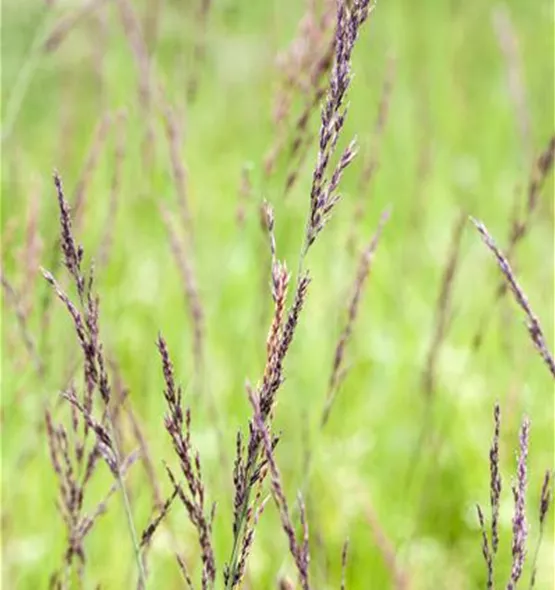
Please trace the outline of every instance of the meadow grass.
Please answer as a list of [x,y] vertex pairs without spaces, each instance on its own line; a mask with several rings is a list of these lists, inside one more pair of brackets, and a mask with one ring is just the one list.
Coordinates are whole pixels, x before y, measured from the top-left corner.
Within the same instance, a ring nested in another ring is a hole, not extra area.
[[[179,474],[179,463],[164,424],[167,399],[159,351],[162,333],[185,404],[192,408],[191,439],[201,458],[207,511],[217,502],[211,537],[220,588],[233,545],[234,490],[233,473],[237,433],[252,419],[266,453],[274,435],[279,436],[263,497],[280,483],[299,546],[282,530],[285,503],[269,501],[260,517],[246,568],[246,588],[288,587],[305,558],[297,494],[301,492],[309,534],[311,588],[351,588],[484,588],[488,577],[476,504],[484,507],[487,527],[493,406],[499,401],[503,418],[497,447],[504,488],[499,501],[496,581],[503,588],[513,571],[513,500],[509,488],[524,414],[530,419],[527,472],[528,554],[520,586],[529,586],[545,471],[554,467],[553,379],[538,353],[492,255],[467,216],[481,220],[507,257],[542,327],[542,341],[553,352],[553,178],[548,169],[541,173],[553,134],[553,5],[544,1],[528,6],[514,0],[498,7],[476,0],[460,3],[379,3],[362,29],[353,54],[353,75],[338,156],[356,134],[360,151],[340,180],[341,201],[300,267],[310,269],[310,287],[284,366],[270,431],[266,432],[255,395],[249,404],[245,381],[258,388],[267,363],[267,339],[274,312],[271,294],[272,256],[260,210],[264,200],[272,205],[277,256],[291,270],[289,307],[296,287],[299,252],[305,240],[323,100],[330,67],[316,64],[313,86],[287,89],[283,56],[296,36],[306,7],[298,3],[216,3],[142,2],[95,2],[76,20],[78,5],[8,0],[2,8],[2,575],[5,588],[44,588],[63,562],[67,546],[66,527],[57,507],[58,483],[50,461],[44,412],[70,427],[69,405],[59,397],[71,380],[82,391],[79,345],[70,318],[39,271],[49,269],[73,301],[79,298],[60,256],[59,210],[51,170],[60,172],[72,211],[74,238],[84,246],[84,269],[95,263],[95,290],[100,296],[100,331],[114,397],[127,393],[113,429],[122,453],[143,452],[124,479],[134,524],[139,535],[174,491],[163,462]],[[121,495],[116,491],[86,538],[85,587],[124,588],[137,585],[137,567]],[[177,497],[147,546],[149,588],[184,586],[174,552],[179,552],[196,582],[203,569],[197,534]],[[553,587],[553,510],[549,511],[537,560],[536,589]],[[91,515],[115,482],[108,466],[100,461],[87,489],[83,513]],[[384,210],[391,210],[352,314],[361,266]],[[313,31],[316,56],[326,56],[334,21],[309,30],[305,19],[300,38]],[[316,105],[304,128],[297,121],[313,91]],[[291,117],[272,118],[279,98],[291,102]],[[284,145],[269,174],[267,157],[283,136]],[[287,159],[296,137],[301,146]]]

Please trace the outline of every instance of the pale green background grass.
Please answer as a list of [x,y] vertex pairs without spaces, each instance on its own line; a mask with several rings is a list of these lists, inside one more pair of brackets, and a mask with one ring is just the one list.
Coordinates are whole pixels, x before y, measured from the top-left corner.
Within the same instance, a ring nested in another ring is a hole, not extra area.
[[[515,190],[524,191],[530,169],[507,88],[507,70],[490,20],[494,4],[480,0],[379,3],[356,49],[346,139],[357,133],[362,153],[344,177],[344,200],[307,259],[313,278],[308,300],[286,367],[287,380],[280,393],[275,427],[283,433],[277,455],[291,503],[302,480],[307,435],[315,455],[308,502],[315,587],[338,588],[342,542],[350,537],[348,588],[390,588],[391,577],[364,514],[370,504],[394,546],[414,588],[479,588],[485,581],[474,504],[488,505],[488,451],[493,401],[499,399],[503,409],[502,462],[504,477],[500,585],[509,571],[512,501],[509,485],[521,416],[526,412],[532,420],[529,497],[532,547],[536,540],[538,495],[545,468],[553,468],[553,383],[530,343],[519,311],[511,301],[491,307],[499,273],[472,226],[466,227],[453,301],[456,314],[440,358],[430,440],[408,486],[407,480],[426,410],[420,379],[432,333],[434,309],[454,221],[462,209],[485,222],[502,247],[506,243]],[[115,8],[106,13],[109,38],[100,41],[93,20],[84,20],[52,55],[29,50],[37,31],[56,22],[65,9],[46,11],[42,2],[8,0],[3,7],[2,52],[2,130],[9,132],[2,143],[2,228],[16,227],[15,237],[2,253],[5,276],[18,285],[17,247],[23,242],[26,209],[33,193],[40,195],[40,231],[45,247],[40,263],[48,267],[57,230],[57,212],[50,171],[58,167],[71,197],[97,121],[105,111],[127,110],[125,166],[112,259],[98,276],[103,341],[119,363],[135,409],[141,417],[164,490],[168,490],[160,461],[173,459],[163,424],[162,379],[155,343],[159,329],[166,335],[183,385],[192,377],[191,328],[181,283],[157,209],[161,200],[175,210],[175,194],[167,149],[158,116],[152,168],[144,169],[140,152],[146,126],[137,102],[136,69]],[[220,408],[220,427],[231,455],[237,428],[245,428],[249,410],[244,391],[245,378],[256,382],[262,371],[269,314],[268,261],[255,201],[249,205],[244,230],[235,222],[241,167],[250,162],[256,203],[265,197],[275,205],[279,255],[295,270],[307,210],[314,145],[295,191],[283,200],[284,170],[265,181],[262,158],[275,138],[270,116],[276,77],[274,56],[293,37],[303,8],[296,2],[215,2],[208,27],[207,56],[196,101],[184,107],[193,41],[198,33],[193,10],[182,2],[164,2],[155,54],[156,71],[185,122],[184,153],[196,234],[195,258],[207,322],[206,391]],[[77,345],[65,312],[56,301],[50,332],[40,336],[40,302],[51,295],[39,279],[30,329],[41,339],[48,370],[44,380],[37,379],[22,344],[11,307],[2,308],[2,564],[4,588],[43,588],[62,557],[66,532],[55,506],[56,484],[40,425],[44,403],[54,404]],[[351,369],[323,435],[317,427],[356,260],[346,248],[363,160],[367,156],[388,53],[397,57],[397,72],[379,171],[371,188],[359,243],[371,236],[381,210],[391,204],[394,210],[382,238],[347,357]],[[508,6],[519,41],[535,155],[544,148],[553,129],[553,6],[544,0],[532,3],[513,1]],[[517,272],[553,347],[553,182],[548,180],[531,233],[518,247]],[[131,588],[136,572],[119,496],[87,540],[86,587]],[[216,430],[202,401],[194,403],[194,437],[201,454],[210,497],[219,503],[214,538],[220,571],[230,552],[231,473],[222,472],[218,462]],[[273,505],[261,520],[249,566],[253,588],[273,588],[279,571],[294,573]],[[82,241],[89,256],[95,255],[104,231],[113,162],[111,139],[88,192]],[[151,554],[152,588],[180,587],[169,534],[160,531]],[[137,465],[129,478],[137,527],[149,519],[152,497],[142,469]],[[169,522],[194,564],[197,540],[182,508],[175,506]],[[553,587],[553,518],[541,552],[538,588]],[[111,482],[103,465],[87,495],[90,508],[100,499]],[[480,352],[471,351],[471,340],[487,309],[493,315]],[[104,50],[102,88],[95,73],[95,51]],[[422,179],[417,169],[425,151],[429,152],[429,173]]]

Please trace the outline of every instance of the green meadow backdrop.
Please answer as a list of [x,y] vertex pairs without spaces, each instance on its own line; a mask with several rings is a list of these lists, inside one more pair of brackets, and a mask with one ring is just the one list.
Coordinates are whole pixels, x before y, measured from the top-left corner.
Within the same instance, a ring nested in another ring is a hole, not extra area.
[[[69,424],[68,406],[59,396],[70,380],[82,387],[79,348],[68,314],[41,275],[40,267],[49,268],[73,296],[58,248],[59,215],[51,171],[59,171],[70,203],[79,202],[74,227],[88,266],[94,258],[100,305],[100,330],[116,389],[129,391],[126,403],[146,442],[161,496],[172,491],[162,463],[177,464],[164,425],[163,379],[155,339],[163,332],[175,362],[176,376],[193,411],[192,434],[201,457],[208,499],[217,503],[214,543],[219,574],[231,551],[232,470],[237,430],[245,431],[251,412],[244,385],[261,379],[272,310],[269,249],[259,214],[263,199],[274,206],[277,253],[295,273],[309,206],[311,180],[318,147],[319,107],[314,108],[306,128],[307,157],[291,161],[287,142],[295,135],[295,116],[276,121],[280,97],[289,95],[293,114],[302,112],[306,89],[288,86],[286,58],[310,41],[301,21],[312,3],[178,0],[76,1],[4,0],[2,8],[2,364],[1,369],[2,497],[2,577],[4,589],[47,588],[52,574],[62,565],[67,544],[65,525],[57,507],[58,484],[49,456],[44,417],[47,408],[57,420]],[[515,219],[526,218],[536,159],[545,151],[554,132],[553,3],[548,1],[495,3],[482,0],[401,2],[380,0],[364,26],[354,51],[348,115],[340,147],[356,135],[360,152],[341,182],[342,201],[305,260],[313,281],[287,361],[275,412],[276,456],[291,507],[302,489],[310,528],[311,575],[316,588],[340,588],[342,544],[349,539],[345,586],[352,590],[372,588],[485,588],[486,574],[475,507],[479,501],[489,517],[489,452],[496,399],[502,411],[500,451],[503,480],[498,585],[504,587],[510,570],[513,500],[509,484],[516,471],[519,426],[525,414],[531,421],[528,473],[529,556],[520,587],[529,588],[531,558],[537,542],[540,491],[545,471],[554,467],[554,380],[530,342],[522,313],[510,296],[496,296],[502,276],[468,216],[483,220],[501,248],[509,247]],[[553,348],[554,303],[553,178],[548,173],[529,218],[526,233],[511,251],[511,262]],[[85,541],[84,588],[133,588],[137,574],[121,499],[117,492]],[[183,588],[174,553],[182,551],[196,580],[200,572],[196,533],[177,502],[152,542],[148,563],[151,588]],[[276,508],[270,501],[258,525],[245,583],[248,588],[276,588],[296,575]],[[391,214],[378,244],[345,354],[345,374],[325,429],[320,426],[337,342],[344,327],[360,254],[388,207]],[[204,315],[202,365],[195,371],[193,315],[162,212],[182,231],[175,154],[182,169],[191,215],[187,246]],[[127,483],[135,524],[140,532],[153,515],[153,484],[140,461],[128,472]],[[553,588],[553,509],[539,553],[536,589]],[[102,463],[86,491],[85,510],[93,510],[114,481]],[[129,452],[138,445],[129,410],[121,415],[122,444]],[[269,156],[281,140],[286,144],[269,171]]]

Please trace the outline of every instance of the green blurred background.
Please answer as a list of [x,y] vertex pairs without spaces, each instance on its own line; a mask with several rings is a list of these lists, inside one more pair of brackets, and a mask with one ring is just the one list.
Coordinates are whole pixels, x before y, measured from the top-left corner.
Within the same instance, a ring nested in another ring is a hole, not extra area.
[[[485,573],[474,503],[489,503],[488,453],[494,400],[500,400],[503,415],[501,457],[504,478],[499,584],[504,584],[509,570],[512,508],[511,485],[520,420],[525,412],[531,419],[529,510],[531,551],[536,542],[539,493],[545,470],[554,466],[553,382],[529,341],[520,311],[508,297],[494,304],[499,272],[470,222],[465,226],[452,298],[452,322],[438,358],[436,388],[431,398],[422,388],[422,375],[433,334],[437,302],[454,226],[462,211],[484,221],[502,247],[507,244],[515,203],[523,204],[533,161],[545,147],[554,129],[553,3],[548,1],[495,3],[482,0],[380,2],[364,28],[354,54],[349,114],[343,141],[358,136],[361,151],[342,182],[344,198],[307,260],[314,281],[286,367],[286,381],[277,399],[276,430],[282,433],[277,456],[291,504],[303,481],[307,451],[313,455],[307,496],[313,579],[316,588],[339,588],[342,543],[350,538],[347,584],[351,590],[394,587],[391,565],[384,558],[384,545],[390,545],[412,588],[484,588]],[[96,130],[103,117],[124,112],[124,164],[109,261],[98,269],[102,339],[120,371],[146,435],[164,493],[170,489],[161,462],[174,460],[163,425],[162,377],[155,342],[159,330],[166,336],[186,392],[193,376],[192,329],[181,280],[159,212],[160,201],[177,213],[176,193],[161,113],[154,105],[146,118],[138,96],[138,70],[115,2],[94,2],[55,49],[45,52],[43,43],[55,26],[77,13],[85,3],[5,0],[2,7],[2,271],[29,315],[29,328],[47,370],[39,380],[24,346],[11,299],[2,293],[2,571],[4,588],[43,588],[63,558],[66,531],[56,505],[56,484],[42,427],[45,405],[64,421],[67,409],[56,402],[78,350],[67,314],[39,276],[38,265],[50,268],[67,285],[55,251],[58,211],[50,173],[58,168],[72,201]],[[220,571],[230,552],[231,471],[223,471],[217,451],[221,435],[231,458],[237,429],[245,427],[250,413],[243,382],[258,380],[263,369],[266,333],[270,318],[269,257],[257,205],[265,198],[275,207],[278,254],[295,270],[308,207],[311,175],[318,143],[314,140],[294,190],[284,196],[285,162],[268,178],[263,159],[277,137],[271,111],[281,80],[275,56],[292,42],[306,8],[302,2],[212,2],[204,31],[199,19],[200,2],[143,0],[131,3],[148,44],[155,75],[184,129],[182,148],[194,225],[194,259],[206,320],[205,372],[201,397],[192,395],[194,440],[200,451],[210,499],[219,503],[214,538]],[[514,266],[553,347],[553,180],[549,177],[528,234],[515,251]],[[116,495],[86,541],[86,588],[133,588],[135,568],[120,498]],[[369,239],[385,207],[393,209],[379,246],[347,355],[348,372],[325,431],[318,429],[335,346],[342,327],[360,248]],[[117,135],[112,124],[91,177],[78,233],[88,260],[98,256],[105,238]],[[280,575],[295,576],[275,507],[270,505],[260,522],[249,567],[250,588],[275,588]],[[156,536],[150,558],[151,588],[181,587],[171,547],[176,538],[192,564],[197,561],[196,538],[182,507],[174,506],[166,528]],[[360,175],[372,152],[374,123],[390,57],[395,59],[394,84],[380,150],[380,166],[370,186],[361,189]],[[492,17],[501,10],[512,24],[525,103],[519,111],[510,85],[511,67],[500,45]],[[137,528],[141,529],[151,516],[152,496],[143,468],[135,466],[128,478]],[[553,588],[553,510],[540,555],[537,588]],[[88,491],[87,509],[94,507],[112,482],[103,465]],[[241,174],[246,166],[253,186],[249,198],[241,197]],[[486,325],[482,346],[476,351],[471,342],[482,324]],[[353,227],[353,216],[360,201],[365,205],[363,222]],[[198,63],[193,49],[204,40],[206,57]],[[199,76],[196,95],[187,98],[192,76]],[[45,305],[52,311],[47,330],[42,321]],[[236,221],[241,202],[246,213],[243,225]],[[317,112],[309,126],[317,134]],[[215,425],[209,403],[218,408]],[[29,235],[37,241],[30,256]]]

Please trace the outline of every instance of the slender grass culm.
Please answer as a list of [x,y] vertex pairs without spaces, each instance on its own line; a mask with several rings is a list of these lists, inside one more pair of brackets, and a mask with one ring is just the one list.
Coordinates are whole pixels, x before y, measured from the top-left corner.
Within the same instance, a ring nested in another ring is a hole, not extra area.
[[[62,393],[62,397],[69,402],[71,413],[71,426],[74,436],[69,438],[64,425],[55,425],[50,413],[46,412],[46,423],[52,463],[60,483],[60,502],[62,513],[68,529],[68,546],[65,556],[65,585],[74,562],[78,562],[78,576],[82,581],[84,573],[85,557],[83,540],[92,527],[97,516],[104,512],[107,499],[112,495],[112,490],[91,517],[83,514],[83,503],[85,491],[99,459],[104,459],[117,482],[123,501],[129,532],[136,557],[139,583],[139,588],[145,588],[146,578],[129,500],[124,481],[125,473],[136,458],[136,453],[124,459],[121,455],[114,429],[112,389],[107,370],[108,365],[100,338],[99,323],[99,298],[94,291],[94,271],[92,267],[87,275],[83,269],[84,250],[76,242],[73,233],[70,207],[65,198],[60,176],[55,172],[54,179],[60,212],[60,245],[64,264],[77,290],[78,303],[74,304],[50,272],[43,270],[44,277],[66,308],[72,320],[82,355],[85,388],[80,398],[72,384]],[[103,407],[100,420],[94,416],[97,402],[102,402]],[[70,439],[74,445],[72,462],[68,446]],[[95,438],[92,448],[88,441],[90,431]]]
[[[287,314],[285,308],[290,277],[284,264],[276,260],[273,233],[273,215],[267,215],[267,228],[271,239],[273,260],[272,267],[272,295],[274,302],[274,314],[268,335],[266,364],[261,384],[250,395],[257,413],[249,425],[249,439],[245,449],[240,432],[237,439],[237,453],[234,474],[235,494],[232,551],[224,573],[226,590],[231,590],[239,585],[244,575],[246,561],[252,545],[254,516],[257,512],[261,497],[260,487],[267,472],[268,465],[263,453],[261,428],[266,427],[273,448],[278,440],[271,435],[271,424],[277,393],[283,381],[283,364],[294,336],[310,280],[308,273],[304,269],[304,262],[308,251],[327,222],[340,198],[337,190],[344,171],[356,156],[355,141],[351,142],[343,151],[335,167],[330,174],[331,159],[334,155],[347,113],[345,99],[351,80],[351,56],[360,28],[367,18],[372,6],[368,0],[356,0],[351,3],[338,1],[333,64],[331,69],[329,85],[322,109],[317,158],[312,178],[309,213],[300,254],[294,300]],[[287,525],[286,532],[303,587],[308,588],[308,575],[303,569],[306,564],[300,558]],[[276,499],[281,514],[285,514],[282,499]]]

